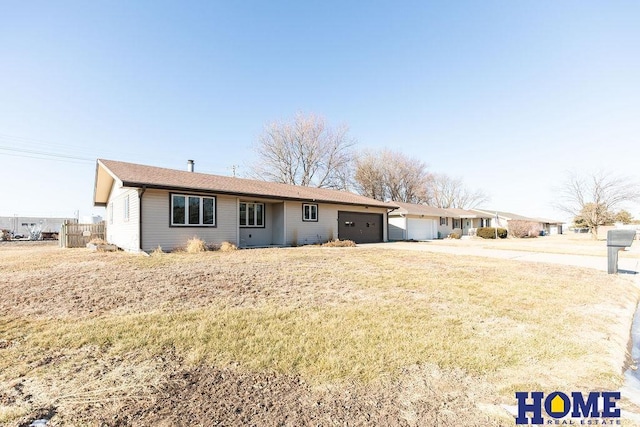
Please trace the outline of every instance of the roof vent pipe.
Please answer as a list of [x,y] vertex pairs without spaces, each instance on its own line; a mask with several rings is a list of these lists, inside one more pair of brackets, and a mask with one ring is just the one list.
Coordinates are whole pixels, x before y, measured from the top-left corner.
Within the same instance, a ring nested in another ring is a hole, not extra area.
[[192,160],[188,160],[188,163],[187,168],[188,172],[194,172],[194,161]]

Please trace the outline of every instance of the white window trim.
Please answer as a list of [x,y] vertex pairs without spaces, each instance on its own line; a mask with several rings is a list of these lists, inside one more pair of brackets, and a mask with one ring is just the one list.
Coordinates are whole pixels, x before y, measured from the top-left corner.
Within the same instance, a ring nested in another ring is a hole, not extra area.
[[[205,196],[190,194],[174,193],[170,193],[170,227],[217,227],[217,198],[214,196]],[[184,224],[174,222],[174,197],[185,197]],[[200,198],[199,207],[199,224],[189,224],[189,203],[188,198]],[[213,200],[213,224],[203,224],[204,212],[204,199],[209,199]]]
[[[265,204],[260,202],[242,202],[242,200],[239,204],[238,217],[238,223],[240,228],[264,228],[267,226],[265,225],[266,209]],[[247,223],[249,218],[248,215],[249,209],[249,205],[254,205],[254,225],[242,224],[240,221],[240,208],[244,203],[246,215],[245,220]],[[262,205],[261,213],[262,211],[262,224],[257,226],[258,219],[256,206]]]
[[[319,213],[319,209],[318,204],[312,204],[304,203],[302,206],[302,221],[305,222],[318,222]],[[308,218],[305,217],[305,209],[306,207],[310,207],[309,208],[310,217]],[[313,213],[315,213],[315,218],[313,214]]]

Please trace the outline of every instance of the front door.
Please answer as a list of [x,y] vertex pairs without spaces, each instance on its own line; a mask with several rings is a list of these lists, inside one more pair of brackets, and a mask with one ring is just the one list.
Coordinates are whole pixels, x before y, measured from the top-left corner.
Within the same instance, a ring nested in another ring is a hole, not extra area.
[[472,220],[470,219],[462,219],[462,226],[463,224],[462,231],[462,235],[467,235],[469,234],[468,231],[471,227],[472,229]]

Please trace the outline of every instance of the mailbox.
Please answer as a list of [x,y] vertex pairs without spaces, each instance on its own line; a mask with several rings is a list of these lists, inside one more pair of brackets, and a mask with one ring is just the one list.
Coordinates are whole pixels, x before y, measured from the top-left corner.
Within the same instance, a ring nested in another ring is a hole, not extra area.
[[636,234],[636,230],[609,230],[607,234],[608,262],[608,274],[614,274],[618,272],[618,253],[625,248],[631,246]]

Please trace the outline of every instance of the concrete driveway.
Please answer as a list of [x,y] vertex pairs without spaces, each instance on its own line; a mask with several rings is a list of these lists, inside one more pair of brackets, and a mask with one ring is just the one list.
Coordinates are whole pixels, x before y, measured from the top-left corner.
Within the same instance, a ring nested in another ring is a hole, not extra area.
[[[370,248],[374,247],[389,250],[402,250],[423,251],[450,254],[454,256],[473,256],[516,260],[521,261],[547,263],[589,268],[607,272],[607,256],[575,255],[510,250],[490,249],[475,246],[449,246],[436,244],[428,242],[390,242],[386,243],[363,244],[358,246]],[[618,264],[620,274],[637,274],[636,278],[640,280],[640,259],[627,258],[621,257]]]

